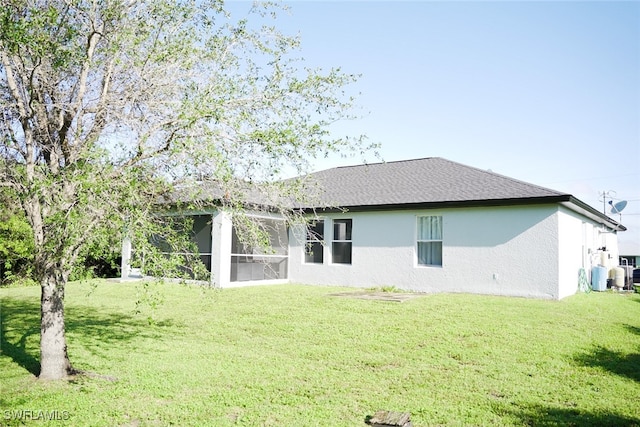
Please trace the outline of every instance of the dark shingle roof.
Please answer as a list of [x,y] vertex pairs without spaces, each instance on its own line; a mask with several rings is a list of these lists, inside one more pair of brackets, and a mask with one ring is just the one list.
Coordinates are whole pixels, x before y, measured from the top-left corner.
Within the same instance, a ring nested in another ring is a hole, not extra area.
[[[305,200],[294,201],[290,193],[282,190],[293,181],[282,181],[284,187],[276,186],[270,190],[266,187],[242,182],[227,186],[214,182],[182,189],[160,201],[163,205],[190,204],[204,206],[217,206],[223,203],[226,193],[233,193],[233,199],[256,209],[270,209],[275,207],[273,201],[277,199],[280,206],[289,206],[294,209],[339,211],[345,208],[350,211],[486,206],[501,206],[557,203],[586,216],[615,230],[624,231],[625,227],[571,195],[437,157],[335,168],[313,173],[302,178],[306,191]],[[301,195],[295,192],[297,198]]]
[[435,205],[503,204],[540,202],[545,201],[556,202],[569,200],[570,195],[514,179],[485,170],[472,167],[437,157],[334,168],[310,174],[307,178],[316,185],[319,193],[319,202],[315,207],[328,206],[354,208],[384,208],[404,206]]

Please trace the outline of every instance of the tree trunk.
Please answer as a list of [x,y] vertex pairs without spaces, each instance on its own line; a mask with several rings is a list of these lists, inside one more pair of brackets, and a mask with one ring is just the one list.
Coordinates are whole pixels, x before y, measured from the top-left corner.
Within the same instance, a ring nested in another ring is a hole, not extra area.
[[41,286],[41,326],[40,359],[41,366],[39,379],[53,380],[62,379],[73,373],[73,369],[68,358],[65,334],[64,305],[64,289],[66,281],[54,274],[46,274]]

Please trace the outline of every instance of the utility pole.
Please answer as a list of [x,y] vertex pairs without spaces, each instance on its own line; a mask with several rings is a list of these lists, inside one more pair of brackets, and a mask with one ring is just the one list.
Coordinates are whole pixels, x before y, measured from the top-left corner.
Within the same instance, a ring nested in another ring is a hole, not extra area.
[[606,201],[607,197],[613,199],[613,197],[617,194],[616,192],[612,190],[607,190],[609,191],[605,191],[599,192],[599,196],[602,197],[603,208],[603,212],[606,216]]

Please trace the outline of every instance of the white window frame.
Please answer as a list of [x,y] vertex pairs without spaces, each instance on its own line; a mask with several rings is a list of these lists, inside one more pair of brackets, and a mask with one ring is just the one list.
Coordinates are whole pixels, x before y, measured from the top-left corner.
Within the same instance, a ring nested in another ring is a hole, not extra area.
[[[415,262],[417,267],[422,267],[426,268],[435,267],[443,267],[444,261],[444,219],[442,215],[416,215],[416,234],[415,257]],[[432,217],[440,218],[440,238],[420,239],[420,218],[427,218]],[[420,251],[419,249],[420,243],[440,243],[440,263],[435,263],[429,264],[421,263],[419,255]]]
[[[353,218],[336,218],[331,221],[331,248],[330,259],[332,265],[342,265],[347,266],[353,264]],[[350,243],[350,260],[348,263],[344,262],[336,262],[334,259],[335,255],[334,246],[335,243]],[[351,223],[351,239],[335,239],[335,222],[350,221]]]
[[[326,226],[329,221],[324,218],[318,218],[311,221],[317,223],[322,223],[322,234],[321,239],[309,239],[309,229],[305,226],[304,234],[305,238],[303,250],[303,263],[311,265],[321,265],[325,263],[326,256],[325,252],[326,240]],[[318,262],[308,261],[307,256],[308,252],[307,251],[308,245],[314,243],[320,243],[320,247],[322,252],[322,261]]]

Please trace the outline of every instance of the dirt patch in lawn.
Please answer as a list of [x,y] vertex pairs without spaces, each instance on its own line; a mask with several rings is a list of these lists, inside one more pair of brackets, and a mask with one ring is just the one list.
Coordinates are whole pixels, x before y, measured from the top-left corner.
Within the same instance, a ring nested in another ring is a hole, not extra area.
[[406,292],[402,292],[398,293],[394,292],[370,291],[349,291],[347,292],[342,292],[329,294],[329,296],[338,297],[343,297],[360,299],[371,300],[398,302],[402,302],[426,295],[426,294]]

